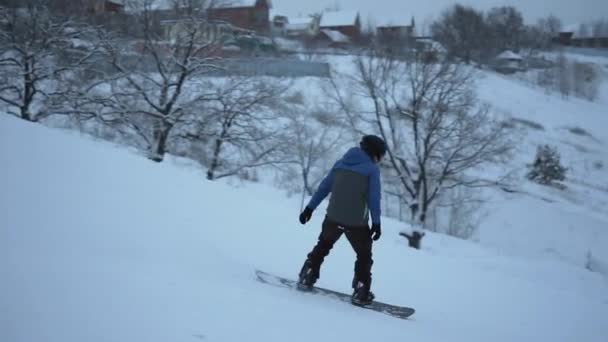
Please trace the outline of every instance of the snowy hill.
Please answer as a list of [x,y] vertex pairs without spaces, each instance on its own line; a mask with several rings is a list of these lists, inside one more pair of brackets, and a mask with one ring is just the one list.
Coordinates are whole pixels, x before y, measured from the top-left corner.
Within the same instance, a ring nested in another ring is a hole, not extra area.
[[[478,87],[480,99],[489,102],[496,111],[510,117],[520,136],[515,159],[509,165],[517,171],[520,181],[517,187],[519,194],[493,194],[495,204],[488,208],[488,217],[482,224],[480,241],[519,254],[523,253],[552,257],[582,266],[587,252],[608,260],[608,197],[608,153],[606,149],[608,142],[607,126],[608,89],[606,80],[600,97],[595,103],[576,98],[563,98],[556,94],[550,94],[515,79],[484,71]],[[524,180],[525,165],[531,163],[539,144],[549,144],[557,147],[561,154],[564,165],[568,168],[567,189],[561,190],[540,186]]]
[[[54,130],[0,114],[0,275],[0,341],[35,341],[337,341],[404,340],[435,341],[605,341],[608,336],[608,282],[604,276],[555,259],[508,255],[478,244],[429,233],[422,251],[410,250],[397,235],[403,224],[385,218],[383,238],[374,247],[374,290],[380,300],[416,307],[418,313],[408,322],[326,299],[267,286],[254,281],[253,270],[257,268],[293,278],[315,241],[322,217],[321,208],[306,228],[297,223],[299,200],[286,199],[283,192],[263,185],[243,184],[236,186],[205,180],[201,170],[177,158],[158,165],[121,147],[87,138],[70,131]],[[319,285],[348,292],[354,256],[347,242],[339,241],[324,266]],[[606,230],[594,232],[598,241],[606,236]]]

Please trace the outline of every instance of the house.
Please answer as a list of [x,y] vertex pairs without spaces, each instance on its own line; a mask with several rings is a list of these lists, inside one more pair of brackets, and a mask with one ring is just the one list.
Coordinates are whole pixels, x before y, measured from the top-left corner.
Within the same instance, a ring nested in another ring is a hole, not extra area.
[[351,44],[351,40],[349,37],[338,31],[326,29],[322,29],[315,37],[313,41],[317,47],[338,48],[342,49],[346,48]]
[[125,9],[124,0],[55,0],[53,1],[48,1],[49,7],[54,11],[65,14],[81,16],[82,15],[96,15],[111,14],[124,13]]
[[352,42],[359,42],[361,35],[361,23],[359,13],[355,11],[337,11],[333,12],[326,12],[322,13],[319,26],[321,30],[330,30],[337,31],[349,37]]
[[285,30],[286,37],[295,38],[312,37],[316,36],[319,32],[320,16],[314,16],[296,18],[289,18]]
[[409,23],[405,23],[391,20],[392,21],[385,21],[385,23],[377,26],[376,28],[378,40],[381,43],[386,45],[399,44],[407,44],[411,43],[415,35],[415,21],[413,15]]
[[553,38],[553,43],[565,46],[596,48],[608,48],[608,36],[602,37],[593,35],[590,29],[581,29],[582,25],[577,24],[567,26],[558,33],[558,36]]
[[502,73],[512,73],[525,70],[525,64],[523,59],[520,55],[513,52],[509,50],[507,50],[496,56],[493,62],[493,68],[498,71]]
[[124,13],[124,4],[119,0],[95,0],[91,2],[91,11],[96,14],[101,13]]
[[209,20],[220,20],[228,22],[235,26],[245,29],[252,30],[262,34],[268,34],[271,28],[270,17],[271,0],[242,0],[239,2],[231,2],[221,3],[215,7],[208,9],[208,16]]

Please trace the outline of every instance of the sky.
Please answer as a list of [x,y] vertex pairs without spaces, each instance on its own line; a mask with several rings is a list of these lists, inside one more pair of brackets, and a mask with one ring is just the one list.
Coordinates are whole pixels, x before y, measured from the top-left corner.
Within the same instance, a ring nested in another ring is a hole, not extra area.
[[417,26],[429,21],[436,17],[446,8],[458,2],[462,4],[471,5],[479,9],[488,9],[495,6],[510,5],[517,7],[524,15],[525,20],[529,23],[535,22],[539,18],[552,13],[562,19],[564,26],[601,18],[608,18],[608,0],[463,0],[425,0],[421,1],[401,0],[272,0],[274,11],[290,16],[297,16],[304,15],[330,7],[338,6],[344,10],[359,10],[364,24],[371,17],[375,22],[384,20],[397,21],[408,20],[413,15],[416,19]]

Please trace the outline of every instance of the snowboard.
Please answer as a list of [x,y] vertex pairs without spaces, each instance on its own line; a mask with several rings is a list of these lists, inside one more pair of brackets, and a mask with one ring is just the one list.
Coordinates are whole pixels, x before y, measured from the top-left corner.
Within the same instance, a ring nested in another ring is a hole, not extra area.
[[255,271],[258,282],[259,281],[265,284],[292,289],[307,293],[316,294],[335,299],[362,308],[385,314],[402,319],[406,319],[415,313],[415,309],[409,307],[405,307],[374,301],[371,304],[362,306],[353,304],[351,302],[351,295],[328,289],[317,287],[316,286],[309,290],[300,289],[296,281],[270,274],[260,270]]

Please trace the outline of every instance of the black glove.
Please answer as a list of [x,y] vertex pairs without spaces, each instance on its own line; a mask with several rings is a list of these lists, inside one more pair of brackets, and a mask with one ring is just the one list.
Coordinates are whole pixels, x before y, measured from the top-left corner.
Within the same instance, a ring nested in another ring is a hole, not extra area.
[[381,236],[381,228],[380,224],[373,224],[370,232],[374,241],[377,241]]
[[305,207],[305,208],[301,214],[300,213],[299,219],[300,223],[304,225],[305,224],[310,220],[313,212],[313,210],[308,207]]

